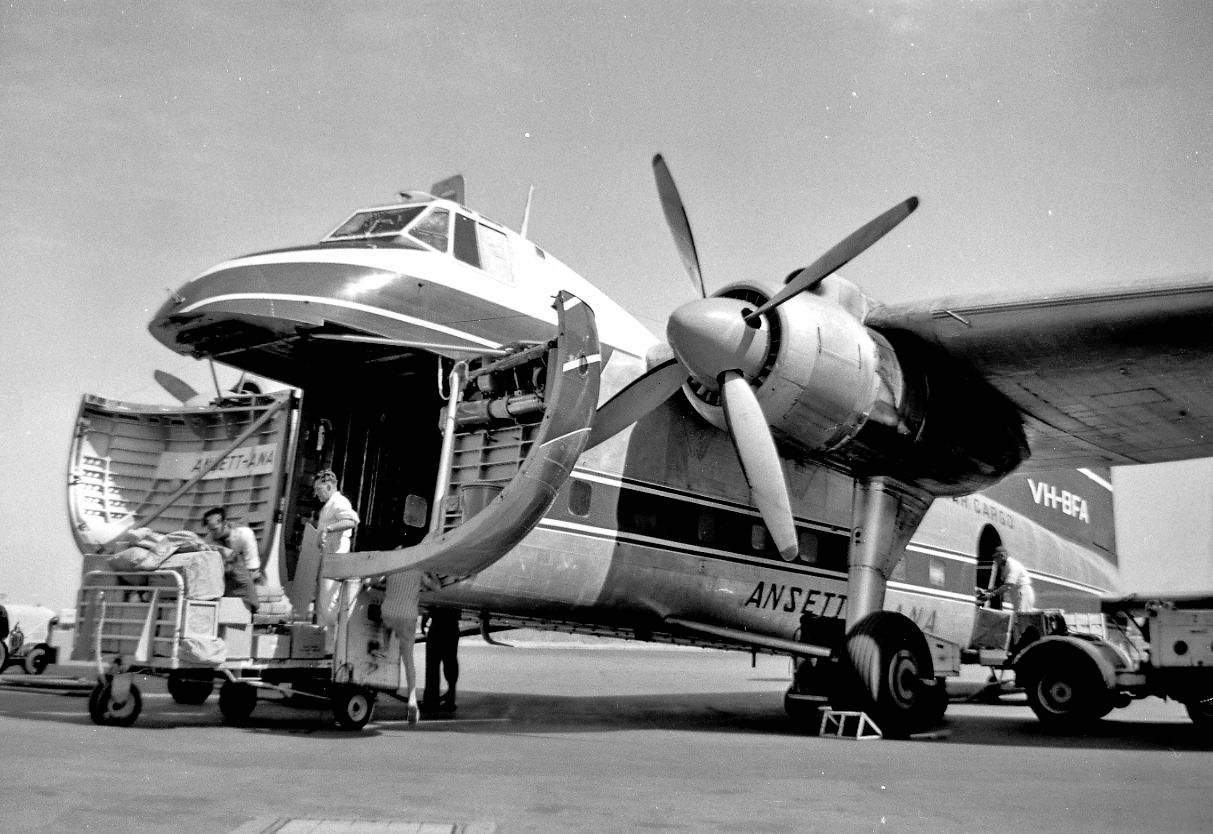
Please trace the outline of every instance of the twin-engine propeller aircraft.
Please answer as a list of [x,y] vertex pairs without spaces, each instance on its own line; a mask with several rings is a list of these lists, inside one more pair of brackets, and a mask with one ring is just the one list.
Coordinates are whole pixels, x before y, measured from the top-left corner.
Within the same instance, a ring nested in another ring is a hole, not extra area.
[[[607,296],[534,243],[464,207],[461,178],[445,196],[406,191],[391,205],[358,211],[317,244],[250,255],[221,263],[179,289],[154,317],[150,332],[173,351],[214,360],[294,386],[296,392],[225,401],[228,423],[183,422],[221,457],[232,444],[260,442],[254,428],[272,412],[289,415],[272,444],[261,438],[262,488],[218,495],[197,480],[195,505],[176,518],[188,524],[212,501],[238,506],[295,584],[310,592],[314,578],[296,571],[314,471],[333,467],[362,517],[354,552],[326,557],[323,576],[353,580],[419,568],[441,579],[422,604],[480,613],[483,621],[783,653],[799,659],[787,707],[817,695],[870,712],[886,733],[907,733],[938,718],[946,702],[936,678],[974,635],[974,585],[986,585],[993,547],[1005,543],[1034,573],[1039,605],[1090,609],[1116,582],[1108,466],[1213,456],[1209,275],[1082,293],[882,306],[834,273],[915,211],[912,197],[872,220],[779,286],[744,278],[708,295],[684,205],[663,158],[652,160],[659,197],[680,256],[700,297],[673,311],[663,344]],[[79,436],[100,431],[104,401],[87,401]],[[370,612],[374,581],[353,584],[357,611]],[[90,541],[87,501],[78,512],[81,541]],[[187,477],[160,467],[165,492]],[[146,502],[126,511],[132,524],[149,514]]]

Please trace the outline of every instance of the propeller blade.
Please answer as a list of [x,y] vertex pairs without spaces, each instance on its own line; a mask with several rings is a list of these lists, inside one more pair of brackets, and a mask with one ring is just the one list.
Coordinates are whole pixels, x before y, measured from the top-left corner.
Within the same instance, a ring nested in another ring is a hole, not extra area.
[[676,185],[662,156],[657,153],[652,163],[661,205],[681,258],[701,298],[707,297],[693,237],[685,209]]
[[671,358],[648,371],[623,389],[597,410],[586,449],[592,448],[641,419],[671,397],[689,377],[676,359]]
[[731,436],[754,500],[781,555],[787,561],[793,561],[798,553],[798,544],[785,479],[776,448],[765,416],[751,387],[742,375],[735,371],[727,371],[721,375],[722,404]]
[[910,197],[858,229],[792,278],[772,299],[745,317],[746,321],[751,323],[797,294],[813,289],[824,279],[861,253],[894,228],[918,207],[918,197]]
[[431,351],[443,351],[481,356],[485,355],[496,356],[504,356],[509,355],[509,351],[486,347],[474,347],[406,340],[395,339],[387,337],[367,336],[352,334],[314,333],[309,336],[314,339],[352,343],[359,343],[426,350]]
[[199,396],[198,392],[182,379],[170,373],[160,370],[155,370],[153,376],[157,383],[176,399],[185,404]]

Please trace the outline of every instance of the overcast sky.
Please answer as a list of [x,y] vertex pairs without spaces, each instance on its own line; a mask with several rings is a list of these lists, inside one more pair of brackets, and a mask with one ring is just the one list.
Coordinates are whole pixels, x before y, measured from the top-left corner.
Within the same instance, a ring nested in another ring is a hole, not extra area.
[[[923,199],[919,212],[843,272],[877,298],[895,301],[958,293],[1083,286],[1213,271],[1213,4],[954,2],[441,2],[433,3],[13,3],[0,7],[0,266],[6,303],[0,307],[0,452],[7,490],[0,519],[0,591],[11,601],[71,606],[80,569],[65,506],[66,459],[79,397],[86,392],[142,402],[167,402],[151,373],[161,367],[208,391],[207,367],[157,345],[145,326],[169,290],[220,260],[249,251],[315,241],[353,210],[461,171],[472,207],[517,229],[529,186],[536,186],[530,236],[614,296],[660,335],[669,310],[693,296],[655,198],[649,159],[664,152],[686,200],[709,289],[741,276],[778,281],[864,222],[912,193]],[[1116,472],[1124,578],[1129,589],[1212,588],[1210,464],[1202,462]],[[221,382],[234,383],[238,372],[220,367]]]

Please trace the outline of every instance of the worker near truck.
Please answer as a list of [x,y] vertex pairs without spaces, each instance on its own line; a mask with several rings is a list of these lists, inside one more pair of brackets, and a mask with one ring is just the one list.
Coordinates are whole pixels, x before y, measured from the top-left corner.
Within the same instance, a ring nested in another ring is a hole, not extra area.
[[1010,556],[1005,547],[1000,545],[995,548],[993,555],[993,567],[997,585],[979,595],[980,601],[985,601],[1008,591],[1013,610],[1017,612],[1029,611],[1035,609],[1035,595],[1030,575],[1022,563]]

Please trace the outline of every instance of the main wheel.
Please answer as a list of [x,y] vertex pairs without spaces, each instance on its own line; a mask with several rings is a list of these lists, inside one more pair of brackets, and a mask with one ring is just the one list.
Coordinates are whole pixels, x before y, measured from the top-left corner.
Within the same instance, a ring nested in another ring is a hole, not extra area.
[[46,644],[42,643],[32,647],[26,655],[23,663],[25,671],[31,675],[39,675],[45,670],[49,662],[50,652]]
[[208,699],[214,688],[214,681],[213,674],[208,670],[201,672],[181,670],[170,671],[167,683],[167,690],[176,703],[184,705],[201,705]]
[[8,646],[6,640],[0,640],[0,673],[2,673],[8,664],[10,655]]
[[845,639],[839,672],[842,676],[840,690],[831,700],[836,707],[861,709],[870,715],[886,736],[899,737],[926,727],[940,713],[934,688],[933,660],[925,637],[911,619],[896,612],[876,611],[857,623]]
[[257,704],[257,693],[255,688],[249,684],[230,681],[224,682],[220,689],[218,703],[221,714],[228,723],[239,725],[245,723],[251,715]]
[[1108,713],[1113,705],[1111,695],[1096,662],[1082,650],[1064,644],[1040,648],[1045,654],[1034,657],[1021,676],[1017,669],[1017,682],[1021,682],[1031,708],[1041,722],[1055,729],[1077,729],[1094,722]]
[[332,698],[332,707],[336,722],[339,728],[347,730],[361,730],[372,718],[376,699],[374,693],[360,687],[342,687],[336,691]]
[[120,703],[113,700],[112,681],[107,679],[98,682],[90,694],[88,706],[91,719],[98,725],[129,726],[135,723],[142,709],[141,694],[137,686],[132,683],[125,701]]

